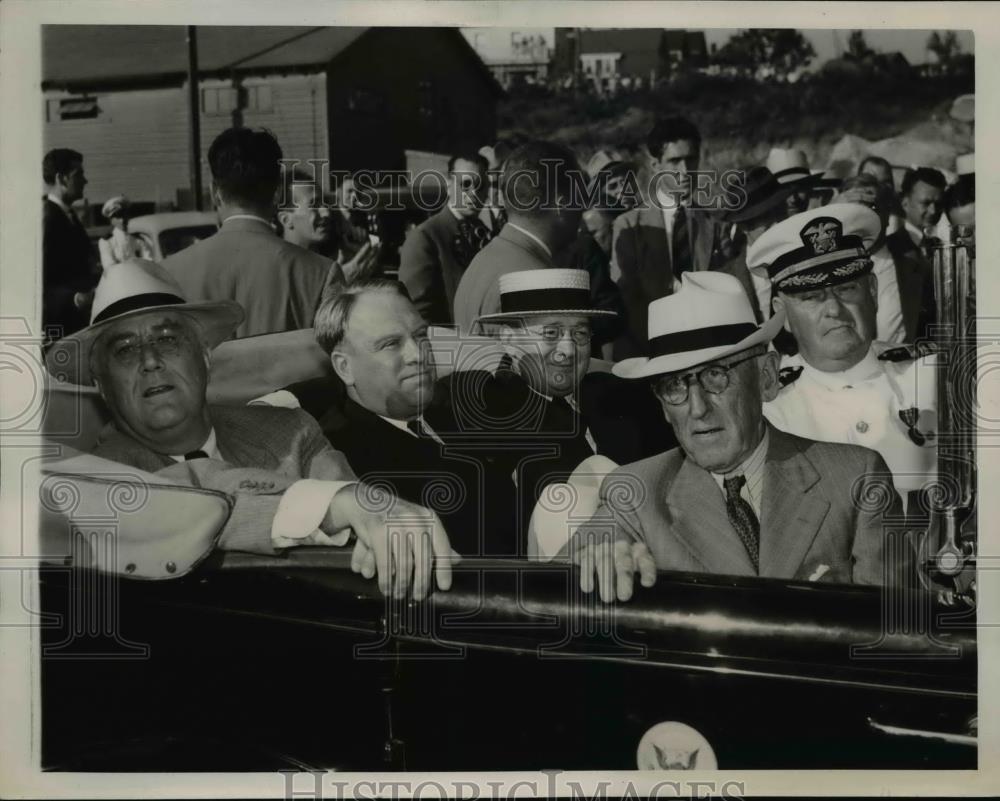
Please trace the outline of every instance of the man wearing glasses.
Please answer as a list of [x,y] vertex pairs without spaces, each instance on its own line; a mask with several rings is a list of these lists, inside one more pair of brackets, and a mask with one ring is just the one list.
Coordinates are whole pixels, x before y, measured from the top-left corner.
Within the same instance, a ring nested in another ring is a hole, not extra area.
[[517,486],[519,498],[519,528],[523,535],[542,489],[550,483],[565,481],[586,458],[599,453],[617,463],[630,462],[671,446],[674,439],[646,388],[621,380],[591,364],[590,349],[593,319],[612,316],[614,312],[592,308],[589,275],[585,270],[550,268],[510,272],[498,278],[500,311],[480,316],[475,323],[498,337],[506,354],[499,370],[480,387],[470,387],[462,396],[479,399],[483,412],[476,424],[484,434],[492,434],[492,458],[506,464]]
[[780,387],[776,354],[766,348],[785,320],[783,310],[759,327],[748,299],[737,278],[717,272],[684,273],[678,292],[649,304],[649,357],[628,359],[614,366],[616,376],[649,380],[681,447],[619,468],[603,481],[599,507],[590,521],[578,529],[568,548],[570,557],[581,566],[581,588],[588,593],[598,584],[603,601],[630,599],[637,571],[643,586],[652,586],[658,569],[844,583],[895,584],[905,579],[910,563],[889,550],[881,518],[899,511],[899,499],[891,486],[886,465],[878,453],[859,447],[821,443],[787,434],[765,422],[762,405],[776,396]]

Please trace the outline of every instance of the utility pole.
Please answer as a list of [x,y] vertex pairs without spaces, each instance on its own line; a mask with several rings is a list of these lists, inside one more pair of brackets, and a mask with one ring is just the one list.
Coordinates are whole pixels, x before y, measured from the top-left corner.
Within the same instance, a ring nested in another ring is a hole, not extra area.
[[198,73],[197,31],[195,26],[187,26],[188,62],[189,111],[190,121],[190,185],[193,196],[195,210],[203,210],[201,163],[200,134],[200,86]]

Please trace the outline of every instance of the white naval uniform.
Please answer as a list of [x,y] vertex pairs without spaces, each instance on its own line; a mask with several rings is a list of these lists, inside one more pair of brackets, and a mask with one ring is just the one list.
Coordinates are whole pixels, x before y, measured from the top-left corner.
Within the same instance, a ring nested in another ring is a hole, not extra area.
[[[822,372],[810,366],[799,355],[782,358],[781,368],[803,368],[798,378],[781,389],[776,399],[764,405],[764,415],[776,427],[793,434],[821,441],[861,445],[879,452],[891,470],[896,490],[905,498],[908,491],[917,490],[936,478],[936,359],[933,355],[899,362],[878,360],[878,355],[896,346],[890,343],[874,342],[863,360],[848,370],[834,373]],[[908,409],[918,409],[916,429],[927,438],[922,447],[913,442],[898,412]]]

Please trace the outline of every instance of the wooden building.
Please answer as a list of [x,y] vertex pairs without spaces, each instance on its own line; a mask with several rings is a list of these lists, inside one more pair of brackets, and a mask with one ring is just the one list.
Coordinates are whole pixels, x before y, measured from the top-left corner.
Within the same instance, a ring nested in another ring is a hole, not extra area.
[[[465,38],[455,28],[270,27],[198,26],[202,171],[204,187],[209,183],[206,155],[214,136],[235,122],[269,128],[277,137],[287,158],[329,160],[331,170],[405,169],[407,150],[449,153],[466,148],[476,149],[496,139],[496,102],[504,93]],[[186,27],[182,26],[109,26],[49,25],[43,27],[44,148],[70,147],[84,154],[91,205],[118,193],[162,207],[189,206],[189,128]]]

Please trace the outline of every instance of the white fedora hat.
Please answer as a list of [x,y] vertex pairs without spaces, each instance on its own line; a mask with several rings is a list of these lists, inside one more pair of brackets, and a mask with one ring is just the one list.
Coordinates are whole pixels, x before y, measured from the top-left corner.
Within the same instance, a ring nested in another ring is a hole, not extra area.
[[740,281],[732,275],[715,271],[683,272],[679,291],[649,303],[648,322],[648,336],[650,356],[626,359],[614,365],[612,372],[621,378],[636,379],[683,370],[739,352],[753,346],[770,342],[781,328],[784,321],[784,312],[779,310],[763,325],[757,325],[751,304]]
[[502,275],[498,278],[501,312],[478,316],[476,323],[520,319],[527,316],[543,314],[576,314],[588,316],[616,316],[616,311],[592,309],[589,273],[585,270],[558,268],[515,271]]
[[955,172],[960,177],[964,175],[971,175],[975,173],[975,153],[968,153],[956,157],[956,165]]
[[90,350],[102,332],[112,323],[157,309],[171,309],[185,312],[196,320],[201,329],[203,339],[208,347],[213,348],[229,337],[244,318],[244,309],[234,301],[212,301],[188,303],[175,279],[160,264],[142,259],[131,259],[105,271],[96,288],[89,326],[54,343],[46,355],[46,367],[52,375],[67,382],[86,385],[94,383],[89,368]]

